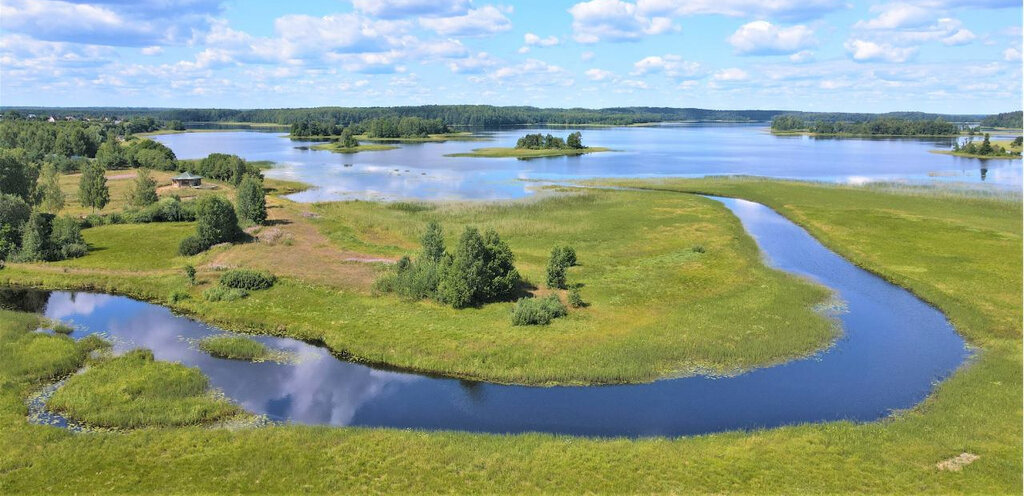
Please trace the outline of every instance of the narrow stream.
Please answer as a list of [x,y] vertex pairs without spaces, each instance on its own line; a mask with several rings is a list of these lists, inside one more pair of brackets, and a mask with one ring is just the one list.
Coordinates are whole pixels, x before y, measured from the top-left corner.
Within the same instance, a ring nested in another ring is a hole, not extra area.
[[763,205],[743,200],[715,198],[734,213],[757,242],[770,266],[805,276],[833,289],[847,308],[838,316],[844,333],[833,347],[813,356],[728,377],[692,377],[660,380],[649,384],[578,387],[532,387],[499,385],[387,371],[338,360],[324,349],[286,338],[255,337],[268,346],[298,355],[297,363],[255,363],[218,359],[198,351],[189,341],[223,331],[172,313],[169,309],[119,296],[78,292],[20,293],[10,290],[1,299],[19,301],[24,308],[41,311],[48,317],[74,323],[76,339],[96,331],[115,341],[115,351],[146,346],[157,358],[199,367],[225,395],[253,413],[266,415],[273,420],[307,424],[454,430],[497,433],[543,432],[587,436],[676,436],[837,420],[873,421],[921,402],[938,383],[969,358],[970,352],[942,313],[907,292],[859,268],[822,246],[802,229]]

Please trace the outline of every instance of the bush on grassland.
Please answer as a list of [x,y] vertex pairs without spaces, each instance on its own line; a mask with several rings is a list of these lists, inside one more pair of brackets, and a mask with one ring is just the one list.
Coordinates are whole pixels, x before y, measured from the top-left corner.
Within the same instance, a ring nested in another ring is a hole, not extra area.
[[197,236],[193,235],[182,239],[179,245],[179,254],[183,256],[192,256],[202,252],[209,247]]
[[552,294],[545,297],[539,298],[530,297],[519,299],[513,308],[511,318],[512,324],[517,326],[534,325],[548,325],[553,319],[567,315],[567,310],[556,295]]
[[245,269],[234,269],[226,272],[220,277],[220,284],[226,287],[247,290],[258,290],[270,288],[276,281],[276,277],[268,272]]
[[579,288],[573,287],[575,288],[570,289],[568,295],[567,299],[569,304],[572,308],[580,308],[587,305],[583,300]]
[[214,286],[204,291],[203,296],[206,301],[214,302],[225,301],[235,301],[247,297],[248,293],[246,290],[234,288],[228,288],[221,286]]

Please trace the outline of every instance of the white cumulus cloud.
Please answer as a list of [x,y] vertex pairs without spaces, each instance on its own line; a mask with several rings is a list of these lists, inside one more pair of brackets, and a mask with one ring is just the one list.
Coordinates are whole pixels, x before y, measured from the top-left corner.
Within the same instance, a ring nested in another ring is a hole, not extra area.
[[737,53],[748,55],[768,55],[791,54],[812,46],[816,44],[813,30],[803,25],[797,25],[789,27],[781,27],[765,21],[753,21],[742,26],[728,38],[728,42],[733,46]]
[[853,39],[846,42],[844,46],[850,54],[853,59],[857,61],[868,61],[905,62],[916,54],[917,49],[912,47],[898,47],[888,44],[882,44],[870,41],[857,39]]
[[675,28],[672,22],[668,17],[642,15],[635,4],[619,0],[591,0],[573,5],[569,10],[572,17],[573,38],[579,43],[595,43],[601,41],[630,41],[637,40],[645,35],[662,34]]
[[467,11],[464,15],[448,17],[426,18],[421,18],[419,22],[424,27],[445,36],[481,36],[511,30],[511,22],[502,10],[492,5],[488,5],[480,8]]

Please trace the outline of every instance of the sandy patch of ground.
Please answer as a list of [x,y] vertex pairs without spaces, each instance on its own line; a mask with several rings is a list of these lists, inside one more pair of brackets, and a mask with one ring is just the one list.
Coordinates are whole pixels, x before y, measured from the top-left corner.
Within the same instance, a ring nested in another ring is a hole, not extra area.
[[964,452],[957,456],[937,463],[936,466],[939,470],[946,471],[958,472],[968,465],[980,458],[980,456],[975,454]]
[[217,266],[241,266],[267,270],[277,275],[293,277],[313,283],[351,290],[369,291],[378,269],[372,264],[391,262],[395,260],[368,254],[341,250],[332,244],[303,214],[301,205],[268,195],[268,225],[247,229],[248,233],[255,238],[255,242],[236,245],[215,255],[204,264],[207,268]]

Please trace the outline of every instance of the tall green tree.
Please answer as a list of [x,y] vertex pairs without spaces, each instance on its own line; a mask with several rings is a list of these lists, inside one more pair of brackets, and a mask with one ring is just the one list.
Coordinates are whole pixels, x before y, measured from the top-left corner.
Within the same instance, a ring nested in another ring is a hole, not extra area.
[[351,128],[347,127],[342,131],[342,146],[345,148],[354,148],[359,146],[359,142],[354,138]]
[[437,294],[438,300],[456,308],[462,308],[491,301],[507,299],[512,296],[520,280],[520,276],[514,265],[514,257],[510,249],[493,230],[489,230],[483,235],[475,228],[467,227],[461,236],[453,254],[445,255],[442,259]]
[[84,165],[79,184],[79,200],[82,205],[90,207],[94,211],[97,209],[103,209],[109,201],[109,191],[106,182],[105,169],[101,162],[96,160]]
[[27,261],[43,261],[51,259],[54,251],[51,238],[54,215],[38,211],[33,211],[23,229],[19,259]]
[[466,227],[458,242],[454,254],[443,258],[440,278],[437,291],[437,297],[442,302],[456,308],[463,308],[476,303],[476,296],[484,285],[485,268],[484,263],[486,250],[483,238],[477,229],[470,227]]
[[267,218],[267,209],[264,189],[262,181],[259,177],[250,174],[246,174],[239,184],[237,192],[237,214],[240,219],[256,224],[263,224]]
[[38,199],[38,207],[45,212],[54,213],[58,212],[65,206],[65,196],[59,185],[59,177],[55,166],[48,162],[43,165],[36,188],[36,192]]
[[440,262],[445,252],[445,250],[442,227],[437,222],[431,221],[427,226],[426,230],[421,238],[422,250],[421,259],[435,263]]
[[27,202],[31,201],[31,197],[36,177],[36,173],[22,155],[13,150],[0,150],[0,193],[17,195]]
[[145,207],[158,201],[158,197],[156,189],[156,182],[152,177],[149,171],[145,169],[139,169],[135,179],[128,194],[129,204],[136,207]]
[[99,148],[96,153],[96,161],[107,170],[114,170],[127,168],[132,165],[127,154],[123,147],[114,140],[106,140]]
[[30,217],[31,209],[27,202],[19,196],[11,194],[0,194],[0,260],[4,260],[15,254],[20,247],[23,227]]
[[209,195],[196,199],[197,237],[207,247],[224,242],[231,242],[237,240],[241,235],[236,214],[234,209],[228,200],[220,196]]
[[485,257],[484,262],[484,284],[478,295],[479,301],[491,301],[504,300],[511,297],[520,281],[520,275],[514,265],[515,259],[514,255],[506,243],[501,240],[497,232],[489,228],[484,234]]
[[582,138],[581,133],[577,131],[569,134],[566,140],[567,146],[574,149],[581,149],[585,147],[582,144]]

